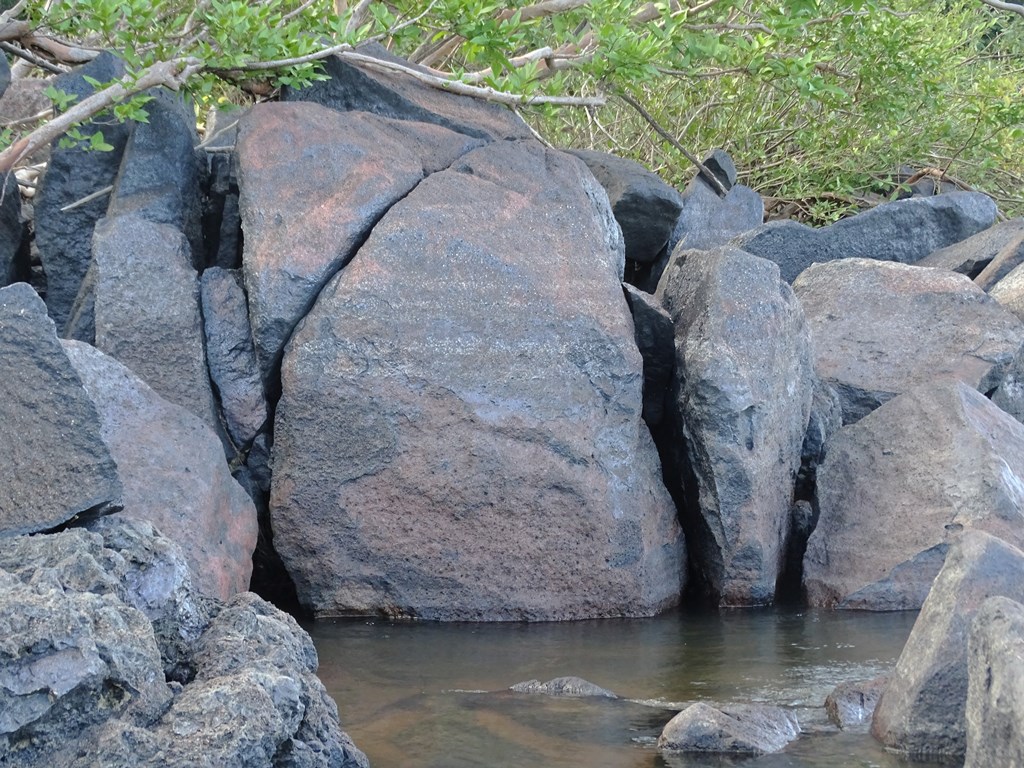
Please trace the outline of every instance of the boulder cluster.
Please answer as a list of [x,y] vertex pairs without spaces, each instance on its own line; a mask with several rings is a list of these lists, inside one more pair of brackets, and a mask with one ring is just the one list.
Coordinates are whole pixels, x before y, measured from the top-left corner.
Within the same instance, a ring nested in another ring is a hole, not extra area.
[[[966,754],[976,765],[1015,764],[1001,735],[1020,724],[1012,656],[1020,646],[1024,577],[1024,226],[1000,218],[993,200],[970,190],[896,200],[818,230],[788,220],[763,224],[764,206],[720,149],[704,161],[726,194],[697,177],[680,193],[634,162],[597,152],[560,152],[540,142],[514,112],[331,58],[322,81],[245,110],[210,115],[201,141],[191,108],[173,93],[152,93],[148,123],[99,124],[111,152],[55,145],[24,213],[11,178],[0,198],[0,433],[9,452],[0,484],[0,621],[10,622],[0,653],[0,764],[15,754],[43,763],[71,748],[55,723],[85,731],[113,766],[148,760],[164,764],[357,765],[363,759],[338,728],[337,711],[316,681],[313,646],[293,621],[245,591],[252,588],[309,616],[377,615],[443,620],[553,620],[658,614],[686,596],[729,607],[805,599],[812,607],[923,611],[874,714],[873,731],[890,748],[910,754]],[[766,722],[783,744],[800,731],[790,715],[736,707],[692,712],[661,739],[666,750],[707,743],[699,728],[728,729],[747,752],[779,747],[750,735]],[[79,97],[123,70],[106,52],[54,84]],[[217,711],[251,723],[253,732],[218,730]],[[864,721],[881,683],[845,716]]]

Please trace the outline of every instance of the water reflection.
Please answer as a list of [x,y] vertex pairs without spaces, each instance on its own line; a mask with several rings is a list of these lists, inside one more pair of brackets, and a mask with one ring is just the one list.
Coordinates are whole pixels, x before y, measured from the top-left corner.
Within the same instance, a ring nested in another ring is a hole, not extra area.
[[[837,733],[827,725],[821,703],[837,682],[869,679],[890,669],[913,625],[914,614],[762,610],[670,614],[655,619],[536,624],[437,624],[355,620],[318,623],[309,627],[320,654],[320,677],[338,702],[346,728],[371,759],[374,768],[546,767],[555,768],[706,768],[738,764],[713,757],[661,756],[654,743],[664,724],[687,702],[764,702],[796,708],[805,735],[781,754],[740,761],[745,768],[816,768],[822,766],[899,766],[865,734]],[[510,685],[527,679],[545,680],[573,674],[616,692],[620,700],[556,698],[507,692]]]

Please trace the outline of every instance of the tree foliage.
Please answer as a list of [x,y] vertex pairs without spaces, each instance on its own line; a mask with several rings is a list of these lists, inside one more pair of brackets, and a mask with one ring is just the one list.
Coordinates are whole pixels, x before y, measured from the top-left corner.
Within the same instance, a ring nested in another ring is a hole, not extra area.
[[[1011,212],[1024,209],[1024,14],[1000,8],[1001,0],[892,0],[700,0],[656,2],[625,0],[273,0],[22,0],[3,15],[0,33],[6,51],[44,72],[66,69],[106,47],[120,52],[130,70],[122,82],[97,84],[100,100],[85,109],[52,92],[56,112],[39,123],[7,130],[0,168],[6,171],[98,109],[114,106],[120,118],[140,116],[140,90],[158,84],[187,90],[200,105],[270,97],[281,85],[301,85],[321,76],[317,61],[327,55],[358,56],[355,45],[376,39],[417,66],[416,76],[434,85],[505,102],[520,110],[551,143],[604,148],[641,159],[680,185],[694,170],[678,151],[679,145],[699,154],[720,145],[732,152],[748,184],[811,218],[828,219],[873,193],[891,191],[885,182],[901,163],[989,190]],[[102,138],[80,132],[70,137],[102,148]],[[650,121],[676,140],[665,142]]]

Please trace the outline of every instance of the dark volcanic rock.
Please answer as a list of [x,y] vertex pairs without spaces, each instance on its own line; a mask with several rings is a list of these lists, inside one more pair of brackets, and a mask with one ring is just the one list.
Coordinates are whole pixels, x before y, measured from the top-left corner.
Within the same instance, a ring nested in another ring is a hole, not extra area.
[[719,709],[704,703],[696,703],[681,712],[667,724],[658,740],[658,748],[664,751],[753,755],[777,752],[799,736],[799,724],[794,714],[782,708],[765,705],[727,705]]
[[179,230],[169,225],[154,223],[132,214],[106,218],[97,225],[94,241],[95,281],[95,346],[127,366],[163,397],[189,410],[215,429],[219,428],[205,357],[198,277],[191,264],[188,242]]
[[890,679],[887,674],[867,681],[841,683],[826,698],[825,707],[829,720],[842,729],[860,726],[867,726],[870,722],[879,697]]
[[934,251],[918,261],[914,262],[915,266],[921,266],[946,269],[965,274],[974,280],[1010,242],[1024,233],[1024,218],[1004,222],[1000,222],[964,240]]
[[[699,518],[684,521],[691,552],[710,592],[724,605],[766,604],[772,602],[789,532],[790,507],[812,400],[812,351],[803,313],[789,286],[780,281],[776,264],[728,246],[712,251],[677,252],[659,286],[658,296],[673,318],[676,331],[676,380],[673,409],[697,486]],[[673,467],[668,471],[683,474],[682,468]]]
[[348,262],[389,207],[409,193],[427,173],[443,168],[480,142],[433,125],[395,121],[360,113],[339,113],[308,103],[258,105],[241,121],[238,141],[240,204],[245,243],[243,271],[256,350],[264,375],[270,374],[297,322],[305,315],[328,280]]
[[180,545],[194,571],[195,583],[204,594],[224,600],[248,587],[257,532],[257,514],[250,499],[229,473],[220,442],[208,426],[186,410],[163,399],[123,365],[86,344],[65,341],[66,352],[100,415],[103,439],[115,458],[124,488],[125,514],[153,522],[166,536]]
[[[489,140],[532,138],[532,132],[524,121],[507,107],[421,85],[407,75],[389,72],[335,56],[322,61],[328,79],[315,82],[301,89],[283,88],[282,100],[313,102],[338,111],[361,111],[392,119],[430,123],[475,138]],[[376,42],[360,45],[356,52],[384,62],[394,62],[406,67],[417,68],[392,54]]]
[[614,693],[579,677],[569,676],[552,679],[544,683],[537,680],[531,680],[515,684],[508,689],[517,693],[542,694],[551,696],[576,698],[587,697],[619,698]]
[[968,645],[968,695],[966,709],[966,758],[963,768],[983,768],[1024,765],[1024,666],[1020,663],[1024,656],[1024,607],[1019,603],[1003,597],[992,597],[985,601],[975,616],[971,626]]
[[646,263],[654,262],[667,243],[682,208],[682,200],[678,192],[640,164],[635,161],[602,152],[587,150],[572,150],[571,153],[583,160],[607,193],[616,219],[622,230],[627,261]]
[[41,299],[27,284],[19,283],[0,290],[0,442],[5,454],[0,473],[0,537],[51,529],[78,517],[109,513],[120,507],[121,487],[116,466],[100,434],[100,420],[57,339],[54,326]]
[[699,177],[695,177],[683,194],[683,207],[669,242],[671,250],[677,248],[707,250],[726,244],[735,237],[761,225],[764,217],[764,204],[759,194],[747,186],[733,186],[723,199]]
[[723,185],[728,192],[735,186],[738,177],[735,165],[730,155],[724,150],[719,148],[714,150],[703,160],[703,164],[718,180]]
[[21,217],[21,199],[16,178],[13,174],[5,175],[0,194],[0,287],[28,279],[30,274],[29,255],[26,238],[26,229]]
[[295,582],[301,602],[320,616],[375,612],[438,619],[551,619],[654,614],[677,601],[685,566],[682,537],[660,475],[657,455],[641,416],[641,361],[620,282],[624,263],[621,236],[604,193],[579,159],[526,142],[489,144],[427,179],[388,212],[350,264],[327,286],[292,338],[282,365],[282,396],[276,413],[271,507],[276,547]]
[[637,345],[643,359],[644,382],[643,387],[643,419],[650,426],[660,423],[663,417],[674,368],[674,328],[671,318],[652,296],[639,290],[628,284],[624,284],[625,295],[632,314]]
[[247,446],[264,425],[268,414],[262,379],[257,361],[249,324],[246,298],[239,271],[211,267],[202,274],[200,284],[208,366],[211,379],[216,389],[224,421],[229,435],[235,446]]
[[945,271],[865,259],[847,259],[815,266],[805,271],[792,286],[804,309],[814,342],[816,373],[838,391],[842,403],[844,423],[852,423],[897,394],[922,383],[940,379],[960,380],[986,394],[998,385],[1024,342],[1024,324],[988,296],[965,276]]
[[1024,529],[1020,524],[1024,470],[1024,427],[980,394],[960,383],[941,382],[922,386],[897,397],[857,423],[843,428],[831,440],[817,475],[819,522],[809,541],[804,562],[805,585],[811,605],[888,610],[918,608],[943,561],[948,540],[963,528],[980,528],[1020,546],[1024,545]]
[[230,269],[241,268],[243,242],[239,204],[238,171],[238,158],[236,152],[210,151],[214,149],[234,148],[237,142],[238,122],[247,110],[234,109],[230,111],[214,111],[207,121],[205,138],[203,142],[206,147],[207,181],[205,192],[203,215],[204,245],[207,257],[207,265]]
[[966,748],[965,710],[968,693],[968,635],[973,618],[986,599],[993,596],[1005,596],[1017,601],[1024,599],[1024,552],[982,531],[965,529],[952,546],[901,654],[892,677],[876,707],[872,723],[872,734],[890,750],[920,759],[963,756]]
[[[62,334],[90,262],[93,229],[108,207],[108,196],[103,196],[65,212],[60,209],[113,184],[120,165],[121,156],[130,130],[128,125],[107,120],[100,116],[95,122],[81,128],[85,134],[101,130],[105,141],[115,148],[108,152],[91,151],[83,147],[58,148],[55,143],[39,190],[35,198],[35,238],[47,279],[46,304],[60,334]],[[93,87],[84,80],[86,76],[105,83],[123,74],[123,63],[108,52],[103,52],[91,62],[55,79],[53,87],[83,99],[92,93]]]
[[857,257],[905,263],[913,263],[938,249],[963,240],[989,227],[996,221],[997,208],[992,199],[980,193],[959,192],[932,197],[902,200],[884,204],[865,212],[820,229],[815,229],[791,220],[770,222],[732,241],[740,248],[778,263],[783,279],[792,283],[801,272],[814,263]]

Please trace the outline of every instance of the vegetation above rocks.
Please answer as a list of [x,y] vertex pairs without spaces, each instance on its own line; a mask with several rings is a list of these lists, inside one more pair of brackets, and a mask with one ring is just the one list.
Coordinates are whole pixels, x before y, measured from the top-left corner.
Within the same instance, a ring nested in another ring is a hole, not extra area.
[[732,0],[641,2],[634,0],[390,0],[219,0],[148,2],[141,0],[76,0],[12,3],[0,19],[0,45],[23,66],[45,73],[63,71],[110,47],[125,57],[129,73],[120,81],[97,84],[97,94],[77,104],[53,90],[54,110],[30,122],[5,127],[0,169],[10,171],[62,134],[103,149],[102,132],[77,127],[82,119],[112,105],[116,119],[139,118],[146,97],[136,95],[157,84],[188,91],[201,106],[271,97],[281,85],[302,85],[320,77],[317,61],[333,54],[359,59],[356,44],[376,39],[418,67],[390,64],[436,86],[506,103],[521,111],[545,139],[557,145],[590,146],[637,158],[678,185],[694,173],[684,156],[722,145],[734,155],[745,181],[768,198],[769,213],[825,221],[894,193],[894,181],[913,175],[986,191],[1010,214],[1024,210],[1024,102],[1020,92],[1024,78],[1024,6],[999,0],[952,0],[939,4],[917,0],[774,0],[766,3]]

